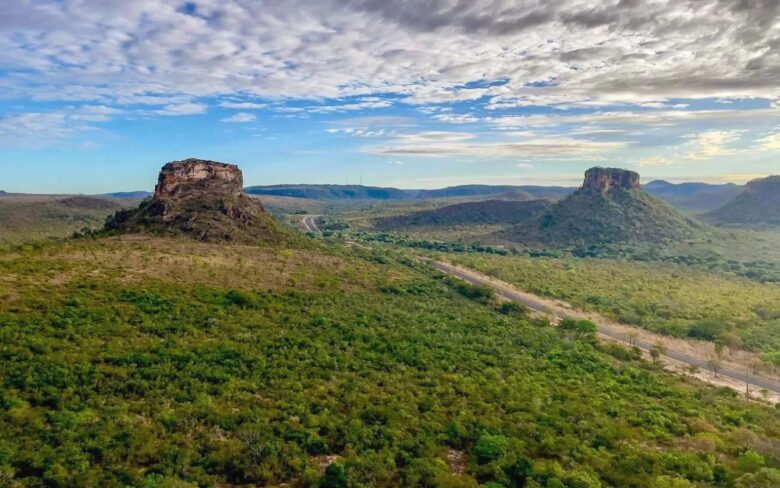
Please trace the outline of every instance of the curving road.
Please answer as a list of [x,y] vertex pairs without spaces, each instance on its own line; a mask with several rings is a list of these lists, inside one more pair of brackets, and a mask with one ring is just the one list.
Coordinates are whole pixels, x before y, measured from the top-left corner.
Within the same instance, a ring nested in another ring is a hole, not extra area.
[[313,215],[307,215],[302,218],[301,223],[302,227],[306,232],[317,233],[319,232],[319,228],[316,224],[316,218],[319,216]]
[[[542,300],[536,300],[527,293],[521,293],[512,290],[512,286],[470,270],[465,270],[450,264],[438,261],[431,261],[430,264],[436,269],[474,285],[488,286],[492,288],[498,296],[521,304],[535,311],[568,319],[577,319],[581,318],[561,311],[553,313],[545,306]],[[707,361],[687,354],[671,350],[666,350],[663,355],[669,358],[713,372]],[[780,395],[780,382],[762,376],[750,375],[748,381],[752,389],[766,389]],[[627,344],[626,336],[607,324],[599,324],[599,335]],[[717,374],[744,383],[746,379],[746,372],[730,368],[725,367],[718,369]],[[654,345],[637,340],[633,344],[648,352]]]

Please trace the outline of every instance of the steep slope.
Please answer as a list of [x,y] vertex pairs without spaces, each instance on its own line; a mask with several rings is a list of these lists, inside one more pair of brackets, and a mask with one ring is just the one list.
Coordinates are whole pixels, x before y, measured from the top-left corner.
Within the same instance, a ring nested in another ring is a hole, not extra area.
[[724,184],[713,184],[694,182],[681,183],[677,184],[662,180],[655,180],[642,186],[642,190],[665,201],[677,209],[693,212],[704,212],[718,208],[743,191],[743,187],[732,183]]
[[626,242],[653,242],[666,239],[678,240],[694,236],[701,225],[679,213],[660,200],[641,191],[638,173],[612,168],[592,168],[586,172],[584,183],[579,190],[552,206],[535,221],[521,224],[507,233],[512,239],[520,241],[541,242],[548,245],[593,245]]
[[474,225],[503,224],[517,224],[535,216],[550,206],[550,202],[543,200],[521,201],[495,200],[484,200],[486,201],[460,203],[446,206],[431,210],[380,219],[376,224],[379,229],[387,230],[421,226],[451,226]]
[[746,186],[744,191],[722,207],[707,214],[706,218],[716,224],[742,226],[775,226],[780,225],[780,176],[770,176],[763,179],[751,180]]
[[161,170],[153,199],[144,201],[135,209],[118,212],[106,221],[106,230],[114,232],[148,232],[162,234],[184,234],[206,241],[232,241],[248,243],[275,243],[295,239],[291,232],[275,221],[258,200],[241,193],[243,177],[239,168],[234,165],[198,159],[187,159],[166,164]]

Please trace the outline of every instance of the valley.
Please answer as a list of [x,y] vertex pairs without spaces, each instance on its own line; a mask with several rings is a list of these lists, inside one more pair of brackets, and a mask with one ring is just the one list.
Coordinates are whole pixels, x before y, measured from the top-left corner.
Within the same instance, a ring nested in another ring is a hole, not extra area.
[[[164,166],[154,196],[107,219],[106,226],[68,238],[23,240],[0,253],[0,347],[1,474],[21,486],[322,486],[327,476],[344,476],[352,486],[664,486],[671,479],[683,486],[743,486],[760,477],[770,479],[779,464],[776,357],[779,297],[776,284],[694,264],[638,260],[636,255],[578,257],[568,242],[557,250],[506,240],[507,229],[533,222],[557,200],[527,206],[523,201],[456,197],[408,202],[332,201],[241,194],[239,169],[211,161],[185,160]],[[426,232],[441,226],[453,239],[436,241]],[[483,244],[478,233],[487,228],[499,239]],[[750,400],[745,399],[745,368],[757,366],[748,373]]]

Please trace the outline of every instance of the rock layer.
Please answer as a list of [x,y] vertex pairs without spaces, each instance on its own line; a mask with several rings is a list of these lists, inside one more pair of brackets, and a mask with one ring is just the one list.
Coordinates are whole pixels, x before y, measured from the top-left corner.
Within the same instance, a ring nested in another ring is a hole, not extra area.
[[595,167],[586,171],[582,190],[595,191],[605,194],[615,189],[636,190],[640,189],[640,175],[635,172],[622,169]]
[[194,191],[234,197],[238,196],[241,192],[243,187],[243,176],[241,171],[236,165],[191,158],[186,160],[170,162],[163,166],[159,175],[154,197],[157,199],[175,197],[180,194]]

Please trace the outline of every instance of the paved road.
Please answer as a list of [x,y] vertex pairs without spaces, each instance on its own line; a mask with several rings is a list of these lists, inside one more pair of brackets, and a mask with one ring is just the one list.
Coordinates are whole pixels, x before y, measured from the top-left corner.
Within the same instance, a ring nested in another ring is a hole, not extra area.
[[[531,296],[512,291],[511,285],[497,286],[496,280],[485,277],[476,272],[466,271],[447,263],[436,261],[431,261],[432,266],[442,272],[454,276],[474,285],[482,285],[492,287],[497,295],[509,300],[517,302],[535,311],[558,316],[562,318],[578,319],[579,317],[563,312],[552,313],[541,300],[534,300]],[[671,350],[667,350],[663,355],[672,359],[707,370],[713,371],[706,361],[687,354]],[[750,375],[749,382],[753,390],[767,389],[772,392],[780,394],[780,382],[760,376]],[[629,342],[624,334],[605,324],[599,324],[599,335],[625,343]],[[718,370],[718,375],[730,378],[744,383],[747,374],[743,371],[725,367]],[[653,344],[635,340],[634,345],[646,351],[651,349]]]
[[316,220],[317,216],[315,215],[307,215],[302,218],[301,223],[303,227],[306,232],[318,233],[319,229],[316,224]]

